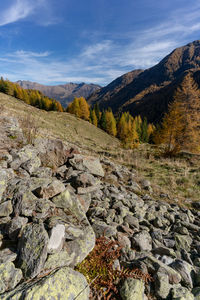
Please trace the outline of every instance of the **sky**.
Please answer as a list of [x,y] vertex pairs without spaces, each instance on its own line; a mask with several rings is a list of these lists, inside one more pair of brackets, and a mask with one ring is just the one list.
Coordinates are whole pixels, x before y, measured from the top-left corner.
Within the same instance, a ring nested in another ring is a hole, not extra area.
[[0,75],[12,81],[27,80],[49,85],[62,84],[69,82],[82,82],[99,84],[103,86],[125,73],[137,69],[145,69],[154,65],[173,50],[190,42],[200,39],[200,2],[195,0],[86,0],[1,0],[0,21]]

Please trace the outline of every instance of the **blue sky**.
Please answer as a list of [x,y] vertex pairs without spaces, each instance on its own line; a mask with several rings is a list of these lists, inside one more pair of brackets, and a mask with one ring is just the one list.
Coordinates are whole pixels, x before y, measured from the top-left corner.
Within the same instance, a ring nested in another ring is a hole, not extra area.
[[120,75],[137,68],[148,68],[155,64],[175,48],[196,40],[200,38],[200,1],[191,0],[100,0],[1,0],[0,21],[0,74],[11,81],[22,80],[28,80],[50,85],[55,84],[62,84],[68,82],[84,82],[105,85]]

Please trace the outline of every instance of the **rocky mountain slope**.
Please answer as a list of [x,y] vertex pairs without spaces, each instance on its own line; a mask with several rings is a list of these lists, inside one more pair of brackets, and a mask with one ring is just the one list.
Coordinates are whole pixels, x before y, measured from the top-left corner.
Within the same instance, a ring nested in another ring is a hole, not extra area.
[[[98,143],[100,139],[106,139],[107,135],[87,122],[74,118],[70,119],[66,113],[44,112],[5,95],[0,95],[1,112],[0,117],[0,281],[0,300],[35,299],[76,299],[80,300],[99,299],[89,285],[85,277],[74,269],[76,265],[84,260],[94,247],[96,239],[101,236],[117,241],[122,247],[120,256],[113,267],[134,269],[143,274],[143,278],[151,278],[151,282],[135,278],[124,278],[117,283],[118,299],[127,300],[167,299],[198,300],[200,296],[200,245],[199,200],[188,199],[191,209],[179,205],[163,192],[157,197],[154,185],[150,181],[140,176],[137,169],[130,164],[125,165],[117,162],[108,146],[102,149]],[[96,131],[87,145],[87,137],[83,137],[79,145],[75,139],[84,134],[78,128],[91,125]],[[28,124],[31,114],[37,118],[37,123],[42,127],[30,138]],[[108,136],[109,142],[120,151],[116,140]],[[74,126],[76,120],[77,134],[73,134]],[[192,164],[192,173],[196,165]],[[110,160],[106,154],[112,155]],[[65,121],[63,126],[62,115]]]
[[73,83],[69,83],[61,85],[52,86],[44,85],[37,83],[28,81],[24,81],[18,80],[20,81],[15,82],[20,85],[22,88],[27,89],[33,89],[41,91],[43,94],[49,97],[57,100],[65,107],[76,97],[83,97],[87,98],[88,97],[94,92],[100,88],[100,86],[99,85],[91,84],[80,83],[80,84]]
[[[195,41],[187,45],[176,49],[162,60],[160,63],[149,69],[142,71],[131,72],[132,75],[135,74],[130,80],[119,88],[118,87],[118,82],[125,80],[129,73],[128,73],[117,79],[107,86],[92,94],[88,99],[89,103],[92,104],[98,102],[101,108],[106,108],[111,107],[114,112],[116,113],[120,111],[129,111],[134,115],[146,116],[150,122],[156,122],[160,120],[167,108],[169,102],[173,99],[174,93],[178,86],[180,86],[188,72],[188,70],[195,81],[199,77],[200,59],[200,41]],[[198,79],[197,82],[199,84]]]

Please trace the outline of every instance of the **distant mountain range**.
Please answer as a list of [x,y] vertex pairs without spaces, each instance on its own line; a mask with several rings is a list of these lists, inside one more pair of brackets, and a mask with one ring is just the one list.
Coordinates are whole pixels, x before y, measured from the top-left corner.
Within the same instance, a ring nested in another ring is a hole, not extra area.
[[33,89],[41,91],[43,94],[51,98],[53,98],[61,102],[64,108],[65,107],[76,97],[83,97],[88,98],[92,93],[101,88],[99,85],[91,84],[80,83],[80,84],[73,83],[69,83],[62,85],[58,85],[52,86],[44,85],[34,82],[27,81],[23,81],[19,80],[19,81],[15,82],[20,85],[22,88],[27,89]]
[[101,109],[111,107],[114,112],[118,113],[122,111],[130,111],[134,116],[139,114],[143,117],[146,116],[150,122],[156,122],[160,121],[167,109],[169,102],[173,100],[174,94],[177,88],[183,84],[186,77],[191,77],[197,84],[200,88],[200,41],[198,40],[176,49],[162,60],[157,65],[145,70],[136,70],[128,73],[118,78],[105,87],[97,90],[87,99],[90,105],[94,105],[95,103],[99,103]]

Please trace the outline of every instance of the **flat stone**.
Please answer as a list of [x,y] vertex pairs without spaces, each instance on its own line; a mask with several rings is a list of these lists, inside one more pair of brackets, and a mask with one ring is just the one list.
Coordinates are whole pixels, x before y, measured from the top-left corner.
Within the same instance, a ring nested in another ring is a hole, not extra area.
[[6,248],[2,250],[0,250],[0,264],[10,262],[16,261],[15,260],[17,257],[17,253],[14,252],[7,248]]
[[65,236],[65,226],[62,224],[57,224],[56,226],[51,229],[49,240],[48,247],[48,251],[49,253],[58,252],[62,249]]
[[36,156],[34,159],[31,159],[22,164],[21,167],[25,170],[30,174],[34,173],[40,166],[41,165],[41,161],[40,161],[39,157]]

